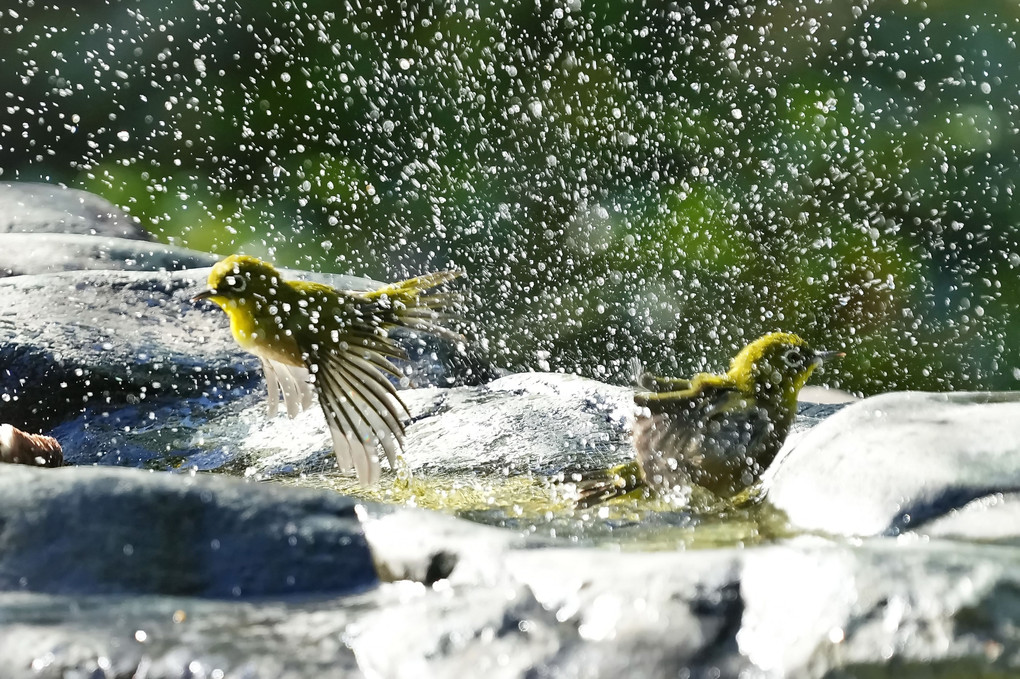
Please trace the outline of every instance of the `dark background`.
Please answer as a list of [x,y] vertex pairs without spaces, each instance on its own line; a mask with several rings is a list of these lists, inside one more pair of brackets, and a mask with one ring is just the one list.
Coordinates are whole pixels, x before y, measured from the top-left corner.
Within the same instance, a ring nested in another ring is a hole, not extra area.
[[92,190],[125,207],[161,240],[226,254],[241,251],[305,269],[348,272],[389,279],[456,264],[468,269],[476,301],[467,313],[497,363],[515,369],[562,369],[610,381],[626,382],[632,356],[665,374],[722,368],[739,347],[763,332],[783,328],[850,355],[821,380],[867,394],[893,389],[1013,389],[1020,377],[1020,343],[1017,211],[1020,8],[1014,1],[658,3],[413,3],[128,1],[60,3],[16,0],[0,10],[0,180],[53,181]]

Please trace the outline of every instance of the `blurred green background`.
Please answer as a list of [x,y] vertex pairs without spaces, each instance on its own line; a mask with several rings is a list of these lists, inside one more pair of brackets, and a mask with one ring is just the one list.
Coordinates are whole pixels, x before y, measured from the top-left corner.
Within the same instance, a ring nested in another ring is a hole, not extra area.
[[89,189],[125,207],[161,240],[222,253],[247,252],[288,266],[392,278],[456,264],[469,270],[475,302],[468,314],[496,363],[514,369],[560,369],[625,383],[632,356],[664,374],[722,368],[740,346],[767,330],[785,329],[850,355],[820,380],[865,394],[894,389],[1014,388],[1020,378],[1020,247],[1017,226],[1020,10],[1014,1],[582,2],[395,3],[150,1],[68,2],[13,0],[0,13],[0,180],[49,181]]

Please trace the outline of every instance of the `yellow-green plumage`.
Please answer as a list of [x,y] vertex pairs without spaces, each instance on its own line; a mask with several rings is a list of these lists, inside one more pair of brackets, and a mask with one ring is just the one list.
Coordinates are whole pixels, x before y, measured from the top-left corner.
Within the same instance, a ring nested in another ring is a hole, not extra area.
[[450,317],[443,311],[460,301],[458,294],[424,292],[462,275],[457,271],[439,272],[365,291],[341,290],[320,283],[284,280],[274,266],[250,256],[233,255],[214,265],[208,280],[208,289],[195,298],[212,300],[227,313],[236,343],[262,360],[268,391],[270,417],[277,413],[281,393],[290,417],[311,405],[313,391],[317,394],[333,440],[333,448],[341,468],[354,468],[362,483],[371,483],[379,477],[378,448],[382,448],[392,466],[401,447],[407,411],[389,377],[399,378],[403,375],[393,361],[407,359],[404,350],[388,336],[388,331],[399,327],[460,341],[461,337],[442,325]]
[[612,469],[587,473],[578,484],[580,508],[644,488],[665,495],[697,485],[721,497],[732,497],[757,481],[781,448],[795,416],[799,391],[813,372],[825,359],[842,354],[813,351],[804,340],[790,333],[771,333],[746,346],[733,360],[726,374],[700,373],[689,380],[661,378],[645,375],[638,381],[643,390],[636,393],[634,398],[637,409],[633,431],[636,460]]

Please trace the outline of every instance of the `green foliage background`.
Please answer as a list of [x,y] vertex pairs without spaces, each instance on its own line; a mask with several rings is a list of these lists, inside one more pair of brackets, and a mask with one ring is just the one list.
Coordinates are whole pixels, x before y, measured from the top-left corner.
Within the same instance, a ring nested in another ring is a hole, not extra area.
[[1020,338],[1017,213],[1020,8],[1012,1],[583,2],[399,3],[154,1],[64,2],[17,0],[0,15],[0,180],[43,180],[87,188],[125,207],[161,240],[222,253],[247,252],[290,266],[391,278],[454,264],[468,268],[477,302],[468,312],[497,363],[515,369],[563,369],[613,381],[626,381],[631,356],[666,374],[722,367],[737,348],[764,331],[786,329],[850,354],[826,381],[866,394],[892,389],[1014,388],[1020,376]]

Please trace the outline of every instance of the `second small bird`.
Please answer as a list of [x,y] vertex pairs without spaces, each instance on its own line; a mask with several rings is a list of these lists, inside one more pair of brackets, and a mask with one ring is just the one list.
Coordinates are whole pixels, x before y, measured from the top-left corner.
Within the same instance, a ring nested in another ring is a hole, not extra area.
[[404,422],[410,417],[392,382],[403,375],[394,362],[408,359],[404,350],[387,332],[397,327],[459,341],[463,338],[442,325],[450,316],[444,312],[461,299],[456,293],[424,293],[461,275],[460,271],[444,271],[395,283],[369,291],[342,290],[320,283],[284,280],[277,268],[253,257],[233,254],[214,266],[208,278],[208,289],[195,296],[194,300],[208,299],[222,308],[229,316],[233,337],[242,348],[261,358],[267,384],[270,416],[277,414],[281,392],[290,418],[311,405],[313,388],[326,418],[339,466],[343,469],[354,468],[363,485],[379,479],[378,448],[382,448],[392,467],[402,446]]
[[798,394],[814,370],[826,360],[844,355],[840,352],[816,351],[795,334],[775,332],[765,335],[743,348],[732,361],[729,370],[721,375],[702,373],[690,379],[670,379],[644,375],[639,382],[643,390],[633,396],[638,409],[633,432],[636,460],[610,469],[584,473],[578,483],[578,508],[585,508],[608,499],[645,488],[663,496],[698,485],[723,498],[730,498],[757,482],[776,456],[786,438],[796,414]]

